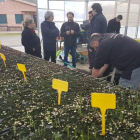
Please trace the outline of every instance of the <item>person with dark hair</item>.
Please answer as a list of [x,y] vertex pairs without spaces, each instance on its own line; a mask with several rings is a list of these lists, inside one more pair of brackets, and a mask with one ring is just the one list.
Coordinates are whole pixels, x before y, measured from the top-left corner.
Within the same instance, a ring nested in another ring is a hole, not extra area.
[[[91,23],[91,27],[88,35],[88,39],[90,39],[91,35],[94,33],[106,33],[107,25],[107,21],[105,17],[102,13],[102,8],[100,4],[99,3],[95,3],[91,6],[92,10],[93,18],[92,17]],[[95,54],[95,53],[94,49],[90,47],[90,44],[88,44],[88,49],[91,54],[92,58],[91,57],[92,61],[91,64],[89,68],[90,69],[94,68],[93,67],[93,62]]]
[[80,35],[80,28],[78,23],[74,22],[73,17],[74,19],[74,13],[70,12],[68,13],[67,14],[68,22],[63,23],[62,27],[61,28],[61,32],[60,36],[63,37],[64,37],[64,61],[64,66],[67,66],[67,64],[65,64],[65,62],[67,62],[68,55],[70,50],[71,50],[72,58],[72,63],[73,67],[76,67],[76,42],[77,37]]
[[[90,52],[89,49],[91,49],[89,45],[87,45],[88,54],[89,62],[89,68],[90,70],[92,66],[92,62],[93,52]],[[88,13],[89,17],[90,27],[88,31],[88,35],[91,29],[91,22],[93,18],[93,16],[92,11],[89,11]],[[88,36],[87,40],[89,40],[90,38]],[[89,41],[87,41],[87,42],[88,42]],[[91,73],[91,72],[90,71],[90,73]]]
[[107,23],[107,21],[105,17],[102,13],[102,8],[100,4],[98,3],[94,3],[91,8],[92,8],[92,10],[93,18],[91,23],[92,25],[91,34],[94,33],[106,33]]
[[[121,25],[120,21],[123,19],[122,15],[118,15],[116,18],[112,19],[108,22],[107,33],[115,33],[119,34],[120,32]],[[115,79],[114,79],[116,84],[119,84],[119,80],[122,72],[116,69]],[[111,64],[103,75],[108,76],[106,75],[110,75],[108,74],[113,71],[114,68]],[[107,77],[109,78],[106,80],[110,81],[111,77]]]
[[123,19],[122,15],[118,15],[118,16],[113,19],[112,19],[108,22],[107,33],[118,33],[119,35],[120,31],[121,25],[120,21]]
[[74,18],[74,13],[72,12],[68,12],[67,14],[67,18],[70,13]]
[[91,23],[93,16],[92,11],[90,11],[88,12],[89,16],[89,20]]
[[119,70],[122,71],[121,77],[119,82],[121,87],[130,87],[134,90],[137,90],[138,86],[139,88],[140,80],[140,43],[133,39],[123,35],[119,34],[110,33],[104,34],[100,34],[96,33],[91,36],[90,43],[91,47],[95,48],[96,54],[94,61],[94,67],[92,72],[92,76],[95,77],[99,77],[102,75],[109,65],[110,64],[112,65]]
[[56,37],[60,36],[59,35],[59,31],[57,27],[56,28],[54,21],[53,23],[54,15],[52,11],[47,11],[45,14],[44,19],[45,17],[45,22],[44,20],[41,24],[41,28],[43,39],[43,43],[44,55],[44,59],[48,61],[49,61],[49,60],[51,56],[51,62],[57,63],[56,62]]

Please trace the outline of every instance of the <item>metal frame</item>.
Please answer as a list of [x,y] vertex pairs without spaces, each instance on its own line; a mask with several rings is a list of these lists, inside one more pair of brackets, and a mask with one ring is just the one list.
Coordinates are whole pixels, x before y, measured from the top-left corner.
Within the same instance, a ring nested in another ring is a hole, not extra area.
[[130,4],[131,0],[128,0],[127,15],[126,20],[126,24],[125,31],[124,35],[127,35],[128,25],[129,18],[130,8]]
[[[130,5],[133,0],[108,0],[109,1],[115,1],[114,17],[116,17],[117,10],[118,4],[117,2],[123,2],[119,4],[121,4],[125,2],[128,3],[127,12],[126,20],[125,33],[123,34],[127,35],[128,27],[129,19],[130,9]],[[85,12],[86,10],[85,17],[86,21],[88,18],[88,3],[93,1],[95,2],[96,0],[57,0],[58,1],[64,1],[64,10],[60,9],[50,9],[53,10],[64,11],[64,21],[54,21],[57,23],[61,23],[66,21],[65,16],[66,12],[65,14],[65,3],[66,1],[77,2],[85,2]],[[38,1],[40,0],[37,0],[37,15],[38,31],[38,35],[40,30],[39,25],[39,23],[38,10],[39,9],[49,10],[49,1],[56,1],[54,0],[46,0],[47,2],[47,9],[43,8],[38,8]],[[140,15],[140,2],[139,5],[139,10],[137,24],[136,28],[137,28],[135,35],[137,38],[138,34],[139,27]],[[108,1],[106,0],[98,0],[96,1]],[[83,22],[81,21],[75,21],[78,22]]]

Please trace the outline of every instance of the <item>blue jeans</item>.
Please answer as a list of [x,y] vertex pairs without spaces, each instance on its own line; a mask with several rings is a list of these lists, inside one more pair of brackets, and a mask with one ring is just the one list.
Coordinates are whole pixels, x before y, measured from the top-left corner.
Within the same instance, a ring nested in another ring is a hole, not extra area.
[[133,91],[137,90],[138,86],[139,88],[140,80],[140,68],[138,68],[132,71],[131,79],[129,80],[121,78],[120,79],[119,83],[121,87],[132,87],[132,90],[135,90]]
[[[72,64],[75,69],[76,67],[76,46],[71,47],[65,46],[64,49],[64,62],[68,62],[67,60],[70,49],[71,50],[72,60]],[[64,64],[64,66],[67,66],[65,63]]]

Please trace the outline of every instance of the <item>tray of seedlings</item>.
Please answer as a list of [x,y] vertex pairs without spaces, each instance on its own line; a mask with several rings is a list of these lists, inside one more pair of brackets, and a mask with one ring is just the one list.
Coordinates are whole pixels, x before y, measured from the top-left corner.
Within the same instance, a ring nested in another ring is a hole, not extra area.
[[[25,54],[5,46],[2,46],[0,53],[4,54],[6,58],[6,68],[1,57],[0,59],[0,140],[95,140],[140,140],[140,93],[137,91],[134,92],[130,89],[124,89],[118,86],[110,87],[105,81],[101,81],[85,74],[79,72],[75,70],[71,70],[67,68],[44,60],[30,55]],[[116,109],[111,110],[107,110],[105,115],[106,123],[106,131],[105,136],[102,136],[102,116],[99,108],[93,108],[91,105],[91,93],[108,93],[116,95]],[[62,104],[58,105],[58,92],[52,88],[52,79],[57,79],[69,82],[68,92],[62,92],[61,97],[61,103]],[[24,80],[22,72],[18,70],[17,63],[24,64],[26,67],[26,71],[25,73],[27,80]]]

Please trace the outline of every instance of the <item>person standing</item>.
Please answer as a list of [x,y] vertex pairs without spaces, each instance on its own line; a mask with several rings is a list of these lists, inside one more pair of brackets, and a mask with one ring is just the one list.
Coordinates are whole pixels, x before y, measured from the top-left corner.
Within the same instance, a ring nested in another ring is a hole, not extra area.
[[[87,45],[87,50],[88,50],[88,58],[89,58],[89,69],[91,69],[92,66],[92,57],[93,57],[93,51],[92,51],[93,49],[90,46],[89,44]],[[91,29],[91,22],[93,17],[92,11],[90,11],[88,13],[89,14],[89,22],[90,22],[90,27],[88,31],[88,34],[90,32],[90,29]],[[87,39],[89,42],[90,36],[89,35]],[[91,50],[91,51],[90,50]]]
[[89,16],[89,20],[91,24],[91,22],[93,17],[92,11],[90,11],[88,12]]
[[120,31],[121,25],[120,21],[123,19],[122,15],[118,15],[116,18],[112,19],[108,22],[107,33],[118,33],[119,35]]
[[76,41],[77,38],[80,34],[80,28],[78,23],[74,22],[74,13],[70,12],[67,13],[68,22],[63,23],[62,27],[61,28],[61,32],[60,36],[64,37],[64,61],[64,66],[67,66],[67,64],[65,64],[65,62],[67,62],[69,52],[71,49],[72,59],[72,64],[75,69],[76,65],[76,46],[77,48]]
[[36,26],[33,19],[31,18],[27,18],[26,20],[22,22],[22,23],[24,30],[22,32],[22,41],[21,39],[22,45],[23,45],[25,49],[25,53],[33,55],[37,57],[41,57],[39,58],[43,57],[41,55],[41,50],[40,39],[36,34],[34,30],[36,27]]
[[59,35],[59,31],[57,27],[56,28],[54,21],[53,23],[54,15],[52,11],[47,11],[45,14],[45,22],[44,20],[41,24],[41,28],[43,39],[43,43],[44,55],[44,59],[48,61],[49,61],[49,60],[51,56],[51,62],[57,63],[56,62],[56,37],[60,36]]
[[[123,19],[122,15],[118,15],[116,18],[112,19],[108,22],[107,33],[115,33],[119,34],[120,32],[121,25],[120,21]],[[115,75],[114,79],[117,86],[119,84],[119,80],[122,72],[116,69]],[[112,68],[114,67],[110,65],[106,71],[103,75],[107,75],[111,72],[112,72],[114,68]],[[107,81],[110,81],[111,79],[111,77],[109,77],[108,76]]]
[[[102,8],[100,4],[99,3],[95,3],[91,6],[92,10],[93,18],[92,18],[91,22],[91,26],[88,37],[89,39],[93,33],[106,33],[107,27],[107,21],[105,17],[102,12]],[[90,69],[94,68],[93,67],[93,62],[95,61],[93,61],[95,56],[95,52],[93,48],[92,50],[92,46],[91,48],[89,43],[89,52],[92,53],[92,59]]]

